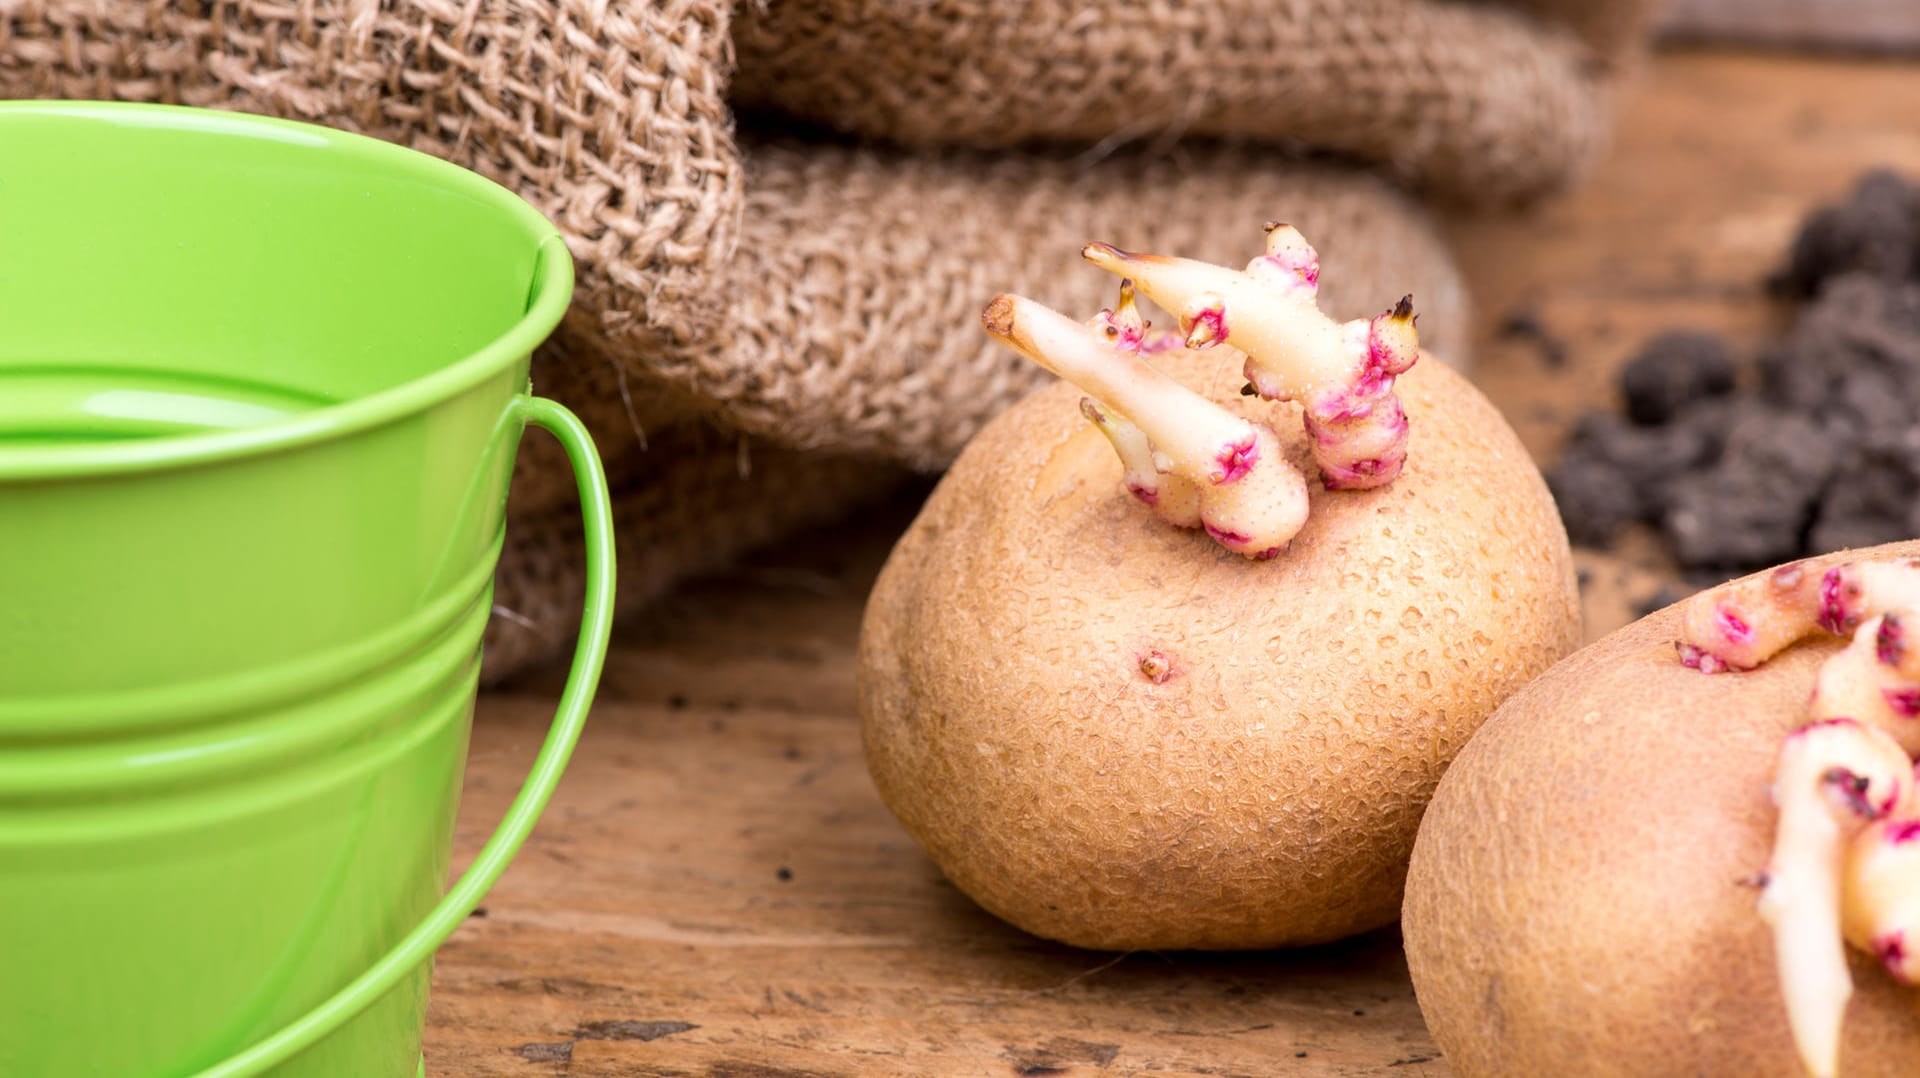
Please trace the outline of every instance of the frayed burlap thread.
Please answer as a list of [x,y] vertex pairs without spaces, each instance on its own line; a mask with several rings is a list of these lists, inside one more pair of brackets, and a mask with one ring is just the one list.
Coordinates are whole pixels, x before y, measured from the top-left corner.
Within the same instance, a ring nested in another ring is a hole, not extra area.
[[[593,435],[600,458],[617,474],[626,462],[643,462],[661,432],[713,411],[709,404],[686,391],[666,383],[597,334],[593,314],[577,306],[570,310],[555,333],[536,352],[531,371],[532,391],[559,401],[575,412]],[[533,513],[575,497],[575,478],[558,440],[531,429],[521,444],[512,481],[514,512]]]
[[[800,529],[830,521],[895,489],[909,474],[891,463],[846,456],[803,453],[774,447],[694,421],[653,433],[646,452],[630,459],[614,477],[618,616],[633,614],[681,579],[728,565],[755,548]],[[585,574],[583,533],[577,505],[556,504],[541,512],[520,514],[518,490],[496,579],[495,612],[486,635],[482,680],[490,685],[534,663],[570,652],[580,623]]]
[[1479,205],[1531,200],[1561,190],[1586,171],[1602,149],[1609,114],[1610,66],[1590,41],[1618,50],[1649,0],[1522,0],[1523,7],[1430,0],[1211,0],[1178,4],[1107,0],[949,0],[762,0],[742,6],[733,27],[740,61],[731,92],[735,103],[909,146],[1015,147],[1049,140],[1096,147],[1210,136],[1302,146],[1376,165],[1416,188]]
[[1276,218],[1296,223],[1322,252],[1322,307],[1340,318],[1373,315],[1413,292],[1424,344],[1462,366],[1467,299],[1456,266],[1425,212],[1380,179],[1365,172],[1300,164],[1270,151],[1190,147],[1166,154],[1118,153],[1091,162],[1069,155],[910,153],[809,144],[748,142],[748,199],[740,247],[725,277],[730,306],[725,331],[701,348],[661,350],[640,358],[660,377],[711,404],[727,424],[796,448],[881,455],[926,470],[942,468],[986,421],[1048,376],[981,332],[978,313],[998,291],[1019,291],[1079,317],[1114,302],[1118,281],[1079,258],[1084,243],[1097,241],[1242,265],[1261,249],[1263,222]]
[[185,2],[0,0],[0,97],[120,99],[232,109],[323,123],[412,147],[472,169],[518,193],[560,226],[577,263],[579,303],[605,327],[685,338],[713,329],[722,309],[710,285],[734,241],[743,184],[724,92],[733,61],[728,37],[731,0],[383,0],[189,0]]

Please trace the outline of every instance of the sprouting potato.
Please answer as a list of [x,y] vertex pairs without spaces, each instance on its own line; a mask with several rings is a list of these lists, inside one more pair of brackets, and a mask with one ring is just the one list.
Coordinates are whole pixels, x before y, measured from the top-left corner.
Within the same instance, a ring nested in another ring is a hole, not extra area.
[[1505,704],[1462,752],[1437,791],[1415,845],[1403,921],[1410,967],[1428,1025],[1459,1074],[1885,1076],[1920,1074],[1920,844],[1920,800],[1912,755],[1920,742],[1920,652],[1910,634],[1920,623],[1920,564],[1910,543],[1791,563],[1692,596],[1572,655]]
[[[986,332],[1065,379],[1004,412],[970,443],[894,550],[871,595],[860,642],[859,696],[868,764],[882,798],[953,883],[992,913],[1036,935],[1094,949],[1252,948],[1325,942],[1394,922],[1419,814],[1446,764],[1500,701],[1576,646],[1580,613],[1567,537],[1532,459],[1496,410],[1462,378],[1418,349],[1410,300],[1383,303],[1380,315],[1339,324],[1315,306],[1319,258],[1297,231],[1276,224],[1246,271],[1090,245],[1085,257],[1123,278],[1116,305],[1082,321],[1018,295],[993,298],[982,317]],[[1174,313],[1172,331],[1156,330],[1136,305],[1136,290]]]

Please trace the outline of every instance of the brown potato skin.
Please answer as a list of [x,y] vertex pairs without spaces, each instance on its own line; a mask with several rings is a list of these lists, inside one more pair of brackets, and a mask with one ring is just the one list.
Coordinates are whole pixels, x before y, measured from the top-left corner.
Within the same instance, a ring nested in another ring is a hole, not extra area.
[[[1402,929],[1422,1013],[1454,1072],[1464,1078],[1513,1075],[1801,1077],[1777,983],[1770,932],[1756,911],[1752,877],[1769,858],[1775,816],[1768,787],[1781,736],[1802,722],[1817,665],[1841,646],[1836,637],[1810,638],[1751,672],[1707,676],[1681,666],[1674,656],[1679,608],[1669,606],[1578,651],[1502,705],[1449,768],[1421,826],[1407,886]],[[1842,1075],[1908,1077],[1920,1072],[1920,995],[1893,982],[1870,957],[1854,954],[1855,994],[1848,1010]],[[1904,543],[1815,559],[1822,566],[1850,558],[1920,555],[1920,543]]]
[[[997,916],[1040,936],[1092,949],[1240,949],[1326,942],[1393,922],[1418,819],[1444,766],[1499,702],[1578,644],[1578,596],[1565,532],[1533,461],[1497,411],[1459,375],[1427,356],[1398,382],[1411,422],[1410,462],[1395,483],[1373,491],[1329,492],[1310,478],[1311,518],[1288,552],[1256,563],[1161,521],[1123,491],[1115,453],[1078,412],[1079,391],[1057,383],[1002,414],[969,445],[890,556],[870,599],[862,631],[858,685],[868,764],[882,798],[955,885]],[[1232,408],[1276,426],[1291,461],[1314,476],[1297,406],[1244,399],[1238,354],[1224,349],[1155,356],[1156,366]],[[1169,659],[1172,676],[1157,684],[1140,667],[1152,652]]]

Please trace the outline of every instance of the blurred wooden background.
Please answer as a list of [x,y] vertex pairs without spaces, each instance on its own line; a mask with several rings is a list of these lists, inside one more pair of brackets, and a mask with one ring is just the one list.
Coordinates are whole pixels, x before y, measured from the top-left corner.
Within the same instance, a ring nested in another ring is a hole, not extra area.
[[1664,38],[1671,42],[1710,42],[1755,44],[1793,48],[1817,48],[1879,52],[1902,52],[1920,47],[1920,5],[1911,0],[1667,0],[1659,27]]

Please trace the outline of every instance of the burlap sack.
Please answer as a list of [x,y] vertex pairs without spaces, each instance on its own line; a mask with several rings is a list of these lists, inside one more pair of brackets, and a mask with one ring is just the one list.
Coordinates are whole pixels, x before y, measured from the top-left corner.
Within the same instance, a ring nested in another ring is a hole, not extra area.
[[[1380,180],[1361,173],[1295,164],[1271,154],[1216,150],[1160,156],[1121,154],[1089,167],[1065,157],[906,154],[782,143],[748,145],[748,199],[740,248],[721,286],[731,300],[726,331],[701,348],[650,350],[627,387],[645,431],[645,450],[625,423],[618,387],[601,390],[598,437],[620,497],[621,612],[633,611],[679,577],[723,564],[754,545],[883,493],[905,473],[882,459],[930,469],[946,463],[985,420],[1051,376],[991,341],[978,329],[978,312],[995,291],[1017,289],[1071,312],[1089,314],[1113,301],[1118,281],[1080,261],[1078,250],[1089,238],[1240,263],[1258,250],[1264,220],[1287,216],[1322,246],[1322,304],[1342,318],[1375,313],[1409,290],[1417,297],[1423,342],[1446,356],[1465,338],[1466,299],[1456,268],[1423,212]],[[485,670],[490,682],[569,646],[579,618],[581,533],[565,463],[543,435],[530,432],[522,451]],[[730,428],[766,436],[748,446],[749,473],[739,472],[740,438],[698,421],[649,427],[646,397],[659,377],[706,402]],[[541,352],[542,371],[604,378],[611,366],[570,326]],[[592,396],[539,387],[590,408]]]
[[[649,448],[609,476],[615,488],[617,615],[631,615],[682,578],[728,565],[755,548],[807,526],[832,520],[892,490],[909,473],[895,464],[850,456],[805,453],[773,447],[695,420],[650,433]],[[577,504],[558,503],[541,512],[522,512],[522,491],[516,489],[496,583],[495,612],[485,639],[482,682],[491,685],[541,660],[570,653],[580,623],[584,578],[582,529]]]
[[0,97],[114,98],[243,110],[312,121],[397,142],[468,167],[514,190],[562,227],[578,268],[578,306],[603,327],[647,326],[685,338],[713,328],[723,311],[711,284],[732,244],[739,216],[741,178],[724,91],[730,66],[730,0],[649,0],[612,4],[600,0],[112,0],[0,0]]
[[[378,3],[337,0],[186,2],[0,0],[0,97],[101,98],[172,103],[277,115],[364,133],[454,161],[507,186],[557,222],[575,259],[578,288],[564,327],[534,360],[535,387],[580,411],[610,461],[641,450],[646,432],[698,412],[699,402],[664,385],[640,359],[660,341],[691,340],[717,332],[728,298],[713,287],[737,234],[743,182],[724,94],[729,69],[729,0],[676,0],[610,5],[594,0],[388,0]],[[544,438],[531,438],[516,470],[526,512],[568,497],[573,482],[561,454]]]
[[1374,314],[1414,292],[1423,342],[1456,361],[1465,338],[1466,300],[1456,267],[1425,213],[1372,174],[1292,163],[1275,153],[1218,148],[1113,154],[1089,163],[1068,155],[919,154],[795,143],[748,144],[747,204],[738,249],[722,281],[731,304],[724,331],[693,349],[660,349],[638,358],[660,377],[713,405],[729,424],[794,447],[879,454],[926,469],[944,466],[984,421],[1048,376],[987,337],[977,325],[980,308],[999,290],[1019,291],[1076,315],[1089,315],[1114,301],[1118,281],[1080,260],[1080,247],[1095,240],[1242,265],[1261,249],[1263,221],[1280,218],[1296,223],[1323,254],[1322,306],[1340,318]]
[[[664,381],[597,331],[592,311],[578,306],[570,310],[557,331],[535,354],[530,375],[535,392],[562,402],[577,414],[592,433],[601,458],[617,473],[624,464],[646,461],[661,431],[712,414],[713,407],[687,391]],[[529,432],[516,459],[512,507],[514,514],[534,513],[574,498],[575,481],[562,449],[554,439]],[[652,355],[652,348],[637,354]]]
[[[1038,375],[973,332],[976,309],[998,288],[1024,289],[1065,308],[1094,310],[1112,284],[1073,263],[1078,245],[1093,237],[1243,261],[1265,216],[1295,217],[1328,256],[1328,305],[1343,314],[1364,313],[1409,289],[1419,294],[1427,338],[1443,349],[1461,314],[1458,285],[1444,253],[1416,212],[1369,178],[1291,167],[1275,156],[1217,150],[1178,155],[1116,154],[1085,164],[1068,157],[920,159],[877,151],[770,144],[754,151],[751,205],[725,107],[729,12],[722,0],[666,0],[609,6],[592,0],[205,2],[167,5],[125,0],[72,4],[9,0],[0,9],[0,96],[121,97],[267,112],[358,130],[447,158],[505,183],[559,223],[578,262],[580,286],[565,327],[535,360],[535,386],[581,412],[613,463],[642,450],[647,431],[700,411],[786,446],[889,454],[922,468],[943,465],[983,420],[1033,385]],[[571,483],[552,448],[534,439],[518,472],[529,512],[566,497]]]
[[[945,463],[980,424],[1043,377],[977,333],[977,310],[998,289],[1019,289],[1067,310],[1089,312],[1110,301],[1115,282],[1079,263],[1075,252],[1088,238],[1243,262],[1267,217],[1292,218],[1323,248],[1327,307],[1342,316],[1371,313],[1407,290],[1417,293],[1427,343],[1458,361],[1465,306],[1456,272],[1421,211],[1366,174],[1292,164],[1276,153],[1217,149],[990,158],[783,144],[755,145],[747,180],[724,99],[731,61],[725,0],[285,0],[202,0],[198,2],[0,0],[0,96],[122,98],[264,112],[355,130],[441,156],[503,183],[550,216],[565,231],[581,282],[566,323],[534,358],[535,388],[577,409],[592,427],[621,493],[622,607],[803,522],[826,518],[896,482],[900,471],[856,452],[932,469]],[[531,433],[518,463],[488,678],[565,644],[577,619],[578,533],[570,476],[547,438]],[[745,479],[738,473],[740,431],[763,435]]]
[[1014,146],[1049,139],[1096,146],[1212,135],[1294,144],[1377,164],[1418,188],[1477,203],[1531,199],[1563,187],[1591,164],[1602,144],[1608,115],[1609,61],[1640,34],[1653,0],[1521,0],[1503,5],[1427,0],[1212,0],[1179,4],[1108,0],[759,0],[741,7],[733,30],[740,60],[731,95],[736,103],[908,145]]

